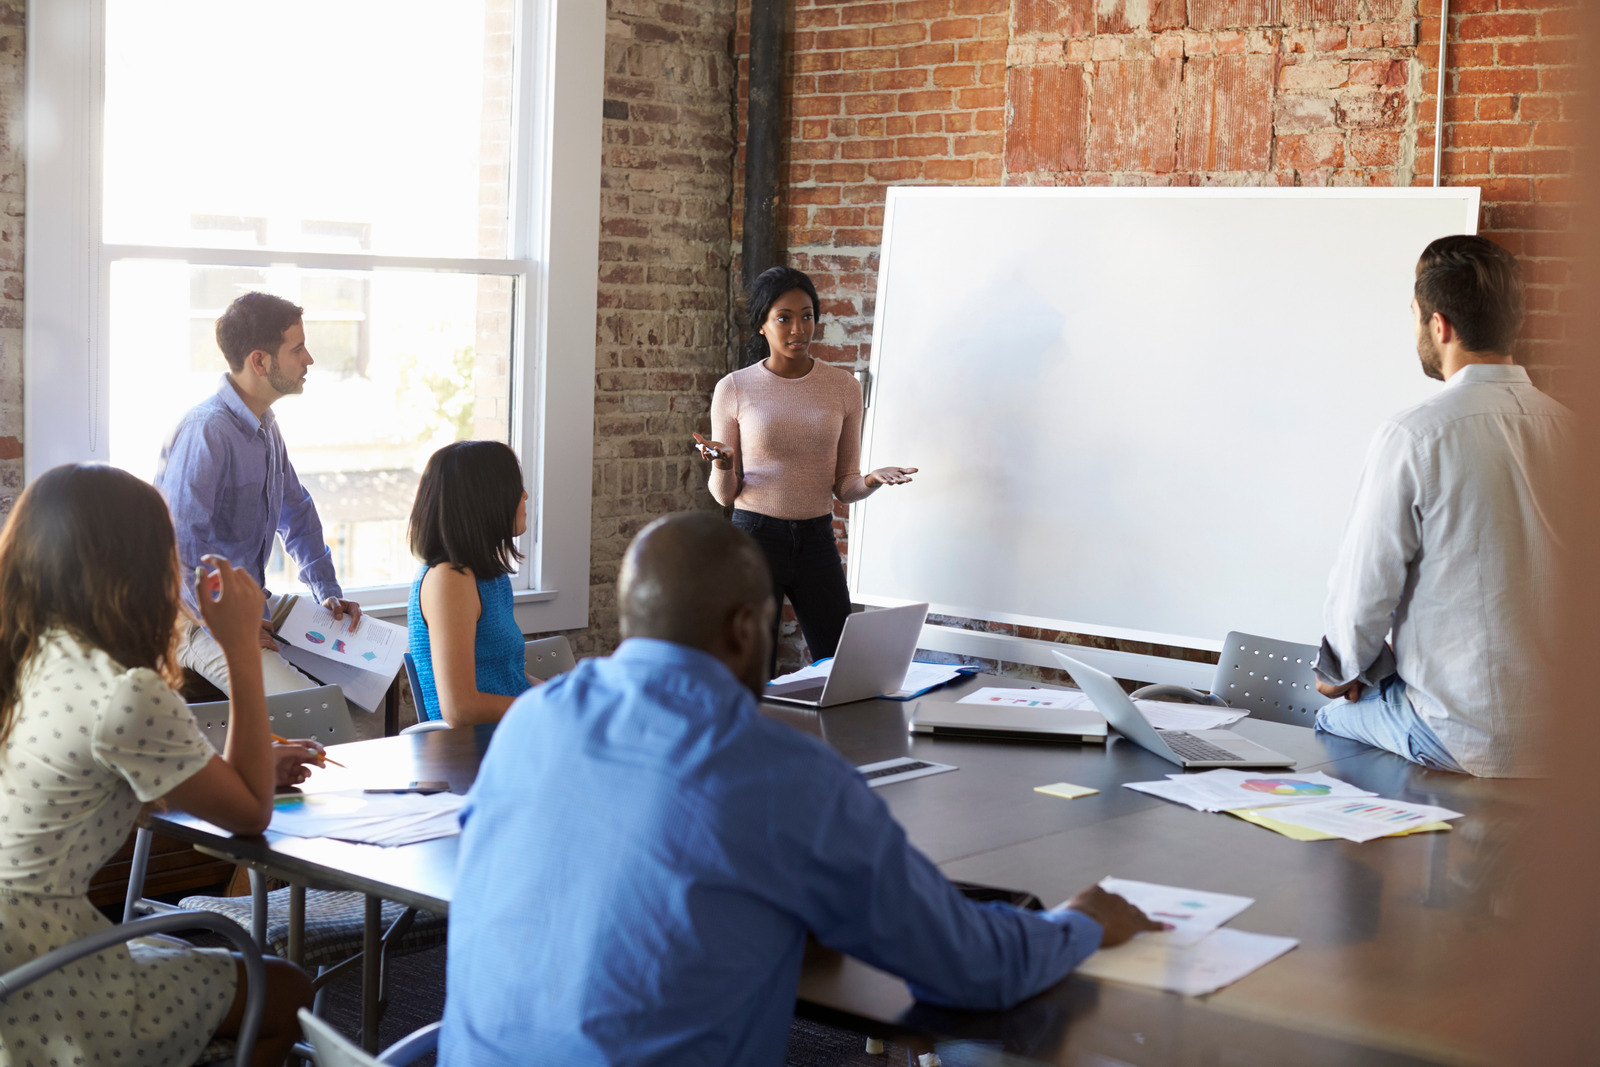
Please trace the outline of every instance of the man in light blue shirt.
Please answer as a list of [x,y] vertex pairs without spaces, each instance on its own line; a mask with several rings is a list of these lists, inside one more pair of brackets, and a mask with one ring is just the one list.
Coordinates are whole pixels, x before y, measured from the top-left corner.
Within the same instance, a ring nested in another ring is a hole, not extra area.
[[[185,414],[165,444],[154,483],[166,498],[174,520],[179,553],[187,574],[208,554],[222,555],[265,587],[265,569],[278,535],[299,568],[300,578],[338,619],[347,612],[359,620],[359,605],[343,599],[314,502],[295,474],[271,406],[285,395],[301,393],[312,358],[306,347],[301,308],[280,297],[253,291],[237,298],[217,321],[215,336],[229,366],[215,393]],[[220,647],[202,627],[193,625],[179,654],[180,662],[228,692],[227,668]],[[283,659],[265,621],[260,638],[267,694],[305,689],[316,684]],[[183,582],[184,595],[194,609],[192,582]],[[279,598],[271,597],[268,614]]]
[[919,999],[976,1010],[1004,1008],[1052,985],[1097,948],[1158,927],[1124,900],[1094,888],[1047,915],[969,901],[917,850],[852,765],[817,740],[760,714],[756,703],[768,671],[772,601],[766,563],[754,541],[714,514],[698,513],[661,519],[640,533],[624,558],[619,587],[624,642],[610,658],[592,659],[518,699],[497,729],[466,806],[450,923],[450,951],[441,1062],[446,1067],[499,1064],[777,1064],[783,1061],[806,935],[906,979]]

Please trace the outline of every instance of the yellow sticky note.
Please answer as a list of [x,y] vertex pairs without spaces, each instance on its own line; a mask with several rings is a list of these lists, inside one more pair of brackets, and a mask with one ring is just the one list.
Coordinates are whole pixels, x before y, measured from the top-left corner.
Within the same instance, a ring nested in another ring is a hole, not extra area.
[[1037,787],[1034,791],[1066,799],[1073,799],[1099,793],[1099,790],[1063,782]]
[[[1336,835],[1284,822],[1270,817],[1266,812],[1272,809],[1254,809],[1250,810],[1236,809],[1228,813],[1254,824],[1299,841],[1333,840],[1338,839]],[[1450,825],[1442,820],[1386,836],[1405,836],[1409,834],[1450,830]]]

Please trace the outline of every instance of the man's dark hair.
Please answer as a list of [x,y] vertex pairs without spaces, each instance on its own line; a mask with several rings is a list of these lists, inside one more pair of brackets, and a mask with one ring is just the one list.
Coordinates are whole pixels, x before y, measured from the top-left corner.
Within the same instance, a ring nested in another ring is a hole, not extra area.
[[1423,252],[1417,264],[1414,294],[1425,324],[1437,312],[1450,322],[1465,349],[1475,353],[1510,354],[1524,315],[1524,292],[1520,268],[1514,255],[1481,235],[1455,235],[1434,240]]
[[414,555],[430,567],[446,563],[458,570],[470,570],[476,579],[490,579],[509,572],[522,557],[515,544],[515,514],[524,489],[520,465],[514,452],[503,442],[482,440],[454,442],[433,453],[421,478],[409,522],[409,545]]
[[249,292],[235,299],[216,321],[215,331],[216,341],[231,369],[240,372],[251,351],[260,350],[276,355],[282,343],[285,331],[303,319],[303,309],[284,298],[261,292]]
[[651,523],[634,538],[625,555],[619,579],[619,602],[622,636],[654,638],[708,651],[716,643],[731,613],[740,606],[758,606],[773,597],[771,578],[765,556],[754,540],[717,513],[691,512],[668,516]]
[[747,297],[746,305],[750,334],[744,345],[742,364],[748,367],[768,357],[770,351],[766,339],[761,332],[773,304],[783,295],[797,289],[804,291],[811,300],[815,322],[820,323],[820,304],[814,284],[807,274],[788,266],[775,266],[766,270],[755,279]]

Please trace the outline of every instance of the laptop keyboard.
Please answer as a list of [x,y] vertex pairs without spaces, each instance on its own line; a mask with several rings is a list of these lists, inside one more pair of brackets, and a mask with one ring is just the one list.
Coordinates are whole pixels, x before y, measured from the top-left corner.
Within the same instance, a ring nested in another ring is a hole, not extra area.
[[933,764],[919,761],[899,764],[878,768],[874,770],[861,772],[863,779],[871,780],[892,775],[897,775],[928,768]]
[[1236,760],[1241,758],[1235,753],[1185,732],[1165,730],[1161,732],[1162,740],[1178,755],[1183,759],[1208,761],[1223,760]]

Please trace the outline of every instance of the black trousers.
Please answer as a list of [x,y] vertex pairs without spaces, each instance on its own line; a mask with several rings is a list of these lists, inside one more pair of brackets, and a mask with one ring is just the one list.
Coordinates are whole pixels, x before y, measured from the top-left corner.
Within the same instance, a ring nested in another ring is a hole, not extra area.
[[793,606],[812,660],[834,656],[851,605],[843,568],[834,537],[831,514],[803,520],[780,519],[741,509],[734,509],[732,523],[755,539],[766,557],[772,574],[776,607],[774,619],[774,664],[776,659],[776,641],[783,600],[786,595]]

